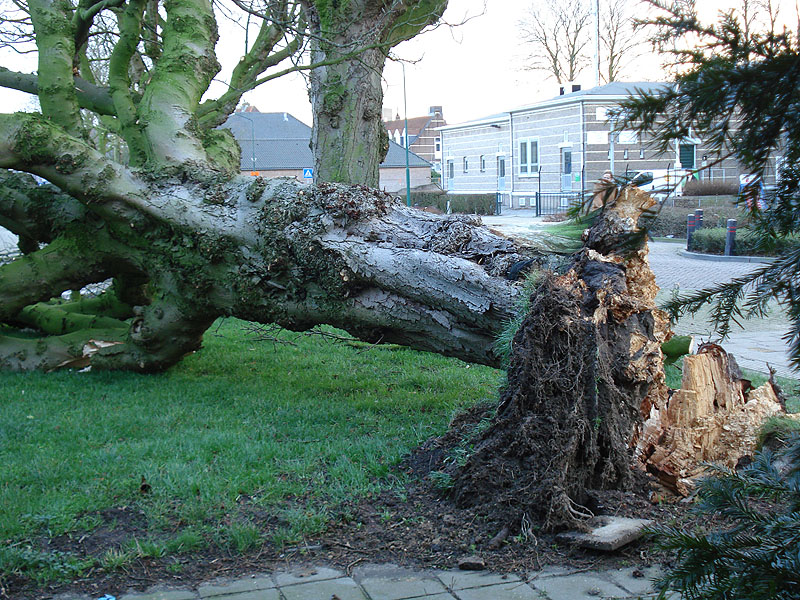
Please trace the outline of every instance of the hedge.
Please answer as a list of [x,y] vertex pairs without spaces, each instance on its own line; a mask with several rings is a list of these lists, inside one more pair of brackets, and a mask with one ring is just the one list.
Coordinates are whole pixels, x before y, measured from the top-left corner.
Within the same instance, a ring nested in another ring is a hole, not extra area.
[[686,182],[683,191],[683,196],[706,196],[729,195],[738,195],[738,182],[734,181],[698,181],[693,179]]
[[[736,233],[735,246],[735,254],[741,256],[772,256],[782,252],[800,243],[800,234],[778,239],[771,248],[766,249],[759,247],[758,240],[749,228],[738,228]],[[726,234],[727,229],[723,227],[704,228],[693,233],[689,250],[697,252],[712,254],[724,254]]]
[[[646,227],[652,237],[673,237],[686,238],[687,214],[694,211],[686,208],[662,206],[657,215],[653,218],[644,217],[640,223]],[[735,206],[716,206],[712,207],[704,207],[704,227],[726,227],[728,219],[737,219],[740,226],[746,224],[748,218]]]
[[422,207],[432,206],[444,212],[447,210],[447,201],[450,200],[451,210],[452,213],[487,215],[494,215],[496,204],[496,194],[448,194],[433,192],[417,192],[410,195],[412,205]]

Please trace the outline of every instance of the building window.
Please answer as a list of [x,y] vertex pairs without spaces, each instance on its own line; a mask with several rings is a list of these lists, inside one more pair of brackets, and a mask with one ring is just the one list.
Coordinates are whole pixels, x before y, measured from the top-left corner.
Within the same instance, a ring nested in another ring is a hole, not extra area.
[[639,151],[639,158],[641,159],[645,159],[644,148],[640,148]]
[[480,155],[479,160],[480,172],[485,172],[486,168],[485,161],[485,157],[484,155]]
[[469,167],[468,163],[468,159],[465,155],[465,157],[463,157],[463,173],[468,173],[468,169]]
[[439,137],[438,136],[435,140],[435,152],[437,152],[437,153],[441,151],[441,138]]
[[539,163],[539,143],[538,138],[528,138],[520,140],[519,145],[519,173],[522,175],[532,175],[538,173]]
[[448,179],[453,179],[454,177],[454,161],[448,159],[447,164],[447,173]]
[[679,143],[679,160],[682,169],[695,169],[695,151],[696,147],[695,144],[689,143]]

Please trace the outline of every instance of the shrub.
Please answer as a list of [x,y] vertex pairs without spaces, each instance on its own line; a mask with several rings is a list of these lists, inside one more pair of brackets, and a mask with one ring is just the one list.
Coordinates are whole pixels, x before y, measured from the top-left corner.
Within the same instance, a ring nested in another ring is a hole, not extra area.
[[680,591],[684,597],[699,600],[790,600],[800,596],[800,436],[794,434],[784,449],[774,454],[767,449],[757,453],[750,465],[738,471],[714,467],[715,475],[702,481],[698,491],[699,502],[695,509],[703,520],[722,519],[720,531],[688,532],[678,527],[660,526],[651,531],[659,548],[678,552],[675,567],[658,582],[664,598],[669,590]]
[[[656,237],[665,237],[669,236],[686,238],[687,214],[695,210],[680,207],[662,206],[659,212],[653,217],[644,216],[642,222],[648,229],[651,236]],[[735,206],[722,206],[704,207],[704,228],[725,227],[728,219],[734,218],[738,220],[738,225],[742,226],[748,222],[748,217]]]
[[[736,233],[735,254],[741,256],[772,256],[800,243],[800,236],[796,235],[774,240],[770,245],[765,247],[762,240],[753,234],[749,228],[739,228]],[[693,233],[689,250],[711,254],[723,254],[725,246],[726,228],[704,228]]]
[[738,194],[738,182],[734,181],[708,181],[688,180],[685,185],[683,191],[683,196],[706,196],[729,195],[734,195]]
[[431,206],[445,212],[447,208],[447,202],[450,201],[451,209],[452,213],[467,214],[490,215],[495,215],[496,199],[496,194],[448,194],[436,192],[417,192],[410,195],[412,205],[423,207]]

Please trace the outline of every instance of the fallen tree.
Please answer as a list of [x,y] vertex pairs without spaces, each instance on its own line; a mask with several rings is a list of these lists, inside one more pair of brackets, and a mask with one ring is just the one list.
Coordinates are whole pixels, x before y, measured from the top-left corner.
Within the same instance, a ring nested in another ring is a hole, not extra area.
[[[261,20],[258,33],[231,74],[229,89],[216,99],[203,99],[220,68],[214,51],[218,35],[214,6],[205,0],[56,3],[32,0],[0,20],[0,39],[39,50],[39,72],[29,75],[0,69],[0,85],[41,94],[41,114],[0,115],[0,225],[19,235],[22,257],[0,267],[0,368],[13,370],[50,369],[68,366],[149,371],[163,370],[200,346],[203,333],[217,317],[229,316],[301,330],[327,322],[366,340],[400,343],[490,365],[500,364],[493,348],[495,334],[510,315],[518,292],[504,274],[523,258],[512,243],[489,233],[468,217],[440,218],[405,209],[384,194],[364,187],[321,184],[315,188],[287,179],[267,180],[240,175],[240,149],[228,130],[216,128],[232,113],[243,93],[288,70],[314,69],[318,77],[384,54],[437,19],[447,2],[366,1],[354,3],[268,1],[236,5],[251,17]],[[358,144],[338,149],[338,162],[375,164],[379,155],[374,96],[362,111],[353,91],[321,85],[315,110],[349,107],[331,123],[316,126],[351,131],[344,119],[371,119]],[[53,301],[67,291],[110,280],[114,281],[100,298]],[[310,35],[318,60],[278,67],[292,57],[299,57]],[[360,36],[341,48],[336,38],[356,15]],[[100,150],[109,131],[120,144],[119,161]],[[373,72],[359,86],[381,85]],[[339,180],[373,174],[371,168]],[[41,187],[24,171],[48,181]]]
[[[46,369],[81,364],[95,368],[152,371],[164,369],[199,347],[203,333],[217,317],[226,315],[301,331],[326,322],[365,340],[398,343],[495,366],[494,338],[503,321],[511,316],[517,290],[503,274],[522,258],[512,242],[488,233],[473,217],[439,217],[404,207],[385,194],[362,187],[327,184],[312,187],[287,179],[264,180],[245,177],[186,183],[174,178],[136,177],[123,173],[88,147],[74,148],[70,172],[50,175],[103,217],[91,219],[86,208],[72,197],[36,186],[30,177],[6,175],[3,208],[15,231],[51,240],[46,246],[0,268],[0,321],[16,326],[35,326],[49,337],[16,337],[7,330],[0,340],[0,367],[13,370]],[[10,140],[52,136],[54,150],[59,144],[58,132],[37,116],[17,117],[3,129]],[[46,304],[53,296],[113,277],[116,281],[98,302]],[[6,144],[4,166],[16,166],[22,155],[22,142]],[[64,156],[53,153],[51,165]],[[128,311],[133,318],[130,323],[122,321]],[[93,194],[102,185],[101,198]]]

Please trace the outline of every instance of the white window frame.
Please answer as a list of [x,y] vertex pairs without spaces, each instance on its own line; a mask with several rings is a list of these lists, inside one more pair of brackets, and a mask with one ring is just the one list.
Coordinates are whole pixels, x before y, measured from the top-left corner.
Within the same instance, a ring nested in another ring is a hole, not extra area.
[[[519,138],[517,146],[519,152],[518,171],[520,177],[534,177],[538,176],[538,171],[540,164],[540,145],[538,137]],[[531,144],[535,142],[536,154],[534,161],[531,151]],[[525,148],[525,160],[523,163],[523,145]]]
[[481,172],[485,172],[486,170],[485,155],[480,155],[479,158],[479,171]]
[[462,172],[464,173],[468,173],[469,171],[469,164],[468,157],[464,155],[462,165]]

